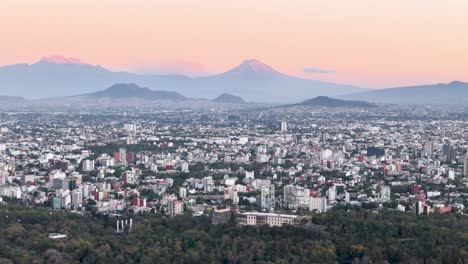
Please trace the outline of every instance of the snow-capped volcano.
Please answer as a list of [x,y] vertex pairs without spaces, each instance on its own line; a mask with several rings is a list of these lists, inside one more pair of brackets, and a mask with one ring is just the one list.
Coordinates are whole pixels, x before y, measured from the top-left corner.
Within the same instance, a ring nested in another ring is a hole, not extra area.
[[52,55],[54,56],[48,56],[42,57],[40,61],[38,62],[43,62],[57,64],[84,64],[83,62],[78,59],[74,58],[61,56],[57,55]]
[[258,60],[254,59],[246,59],[239,65],[228,71],[219,75],[235,77],[249,77],[249,78],[257,76],[258,77],[266,77],[281,76],[282,74],[274,69],[270,66]]

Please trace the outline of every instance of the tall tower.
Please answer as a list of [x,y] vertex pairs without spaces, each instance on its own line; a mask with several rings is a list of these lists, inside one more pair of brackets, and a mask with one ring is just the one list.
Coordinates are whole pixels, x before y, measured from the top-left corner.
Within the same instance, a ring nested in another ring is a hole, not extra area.
[[127,153],[125,148],[120,148],[119,151],[119,161],[120,163],[125,165],[127,162]]
[[468,177],[468,151],[466,155],[465,154],[464,163],[464,177]]
[[287,132],[288,130],[288,125],[286,121],[282,121],[281,124],[281,132]]

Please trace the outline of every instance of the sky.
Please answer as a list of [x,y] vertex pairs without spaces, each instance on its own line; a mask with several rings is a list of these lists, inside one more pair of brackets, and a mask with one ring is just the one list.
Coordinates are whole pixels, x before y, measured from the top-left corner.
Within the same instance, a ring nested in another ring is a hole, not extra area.
[[257,59],[282,72],[306,78],[343,83],[369,88],[381,88],[408,85],[448,82],[455,80],[468,81],[468,1],[464,0],[292,0],[166,0],[2,0],[0,4],[0,65],[20,63],[33,63],[44,56],[59,55],[74,57],[91,64],[98,64],[110,69],[143,72],[178,72],[193,75],[203,75],[225,71],[237,65],[245,59]]

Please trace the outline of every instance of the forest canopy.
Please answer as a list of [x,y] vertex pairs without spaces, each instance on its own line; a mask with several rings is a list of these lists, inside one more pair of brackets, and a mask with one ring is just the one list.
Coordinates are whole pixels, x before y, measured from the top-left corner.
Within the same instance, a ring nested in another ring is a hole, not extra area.
[[[412,214],[399,213],[383,210],[377,213],[362,209],[337,208],[323,214],[313,215],[312,224],[326,226],[325,231],[315,231],[305,226],[287,226],[279,227],[257,226],[244,226],[231,223],[223,225],[212,225],[208,216],[194,217],[188,214],[170,219],[160,215],[151,214],[142,216],[136,215],[132,216],[134,225],[131,233],[117,234],[115,230],[117,218],[108,216],[78,215],[73,213],[52,211],[45,209],[27,208],[11,205],[0,207],[0,263],[68,263],[73,262],[98,263],[309,263],[466,263],[468,259],[468,221],[466,217],[452,214],[437,214],[419,217]],[[52,240],[48,238],[48,233],[62,233],[68,236],[63,239]]]

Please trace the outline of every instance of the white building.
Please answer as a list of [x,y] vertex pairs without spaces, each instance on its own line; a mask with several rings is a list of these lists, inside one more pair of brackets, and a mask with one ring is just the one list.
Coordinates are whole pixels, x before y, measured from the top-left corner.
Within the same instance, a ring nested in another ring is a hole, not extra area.
[[76,208],[82,207],[82,203],[83,197],[82,193],[78,190],[73,190],[71,193],[71,201],[73,206],[78,207]]
[[315,198],[311,197],[310,200],[310,205],[309,210],[312,211],[316,210],[316,211],[320,213],[328,211],[327,210],[327,198],[325,197],[319,197]]
[[124,129],[128,131],[129,132],[135,133],[137,129],[135,124],[124,124]]
[[229,200],[229,198],[232,202],[232,204],[238,204],[239,202],[238,192],[236,187],[226,187],[224,191],[224,198],[225,200]]
[[150,170],[154,172],[158,172],[158,168],[157,164],[151,164],[150,166]]
[[255,176],[254,171],[245,171],[245,179],[247,180],[251,180],[255,179]]
[[239,223],[245,225],[262,225],[266,224],[270,226],[281,226],[286,224],[290,225],[294,225],[296,220],[298,217],[297,215],[277,214],[273,213],[251,212],[246,212],[240,214],[237,218]]
[[189,164],[185,162],[184,161],[181,165],[181,171],[184,173],[188,173],[189,171]]
[[282,123],[281,121],[281,132],[287,132],[288,130],[288,126],[287,122],[283,121]]
[[125,148],[120,148],[119,151],[119,163],[124,165],[127,164],[127,159],[126,161],[127,153]]
[[84,160],[82,164],[82,170],[86,172],[94,171],[95,167],[94,161],[90,160]]
[[137,178],[134,172],[132,171],[125,171],[123,175],[123,179],[124,183],[135,184],[136,184],[137,180]]
[[329,188],[327,192],[328,192],[328,199],[331,203],[331,201],[335,201],[336,199],[337,192],[336,187],[337,186],[333,186]]
[[179,196],[181,199],[185,199],[187,196],[187,189],[184,187],[180,187],[179,190]]

